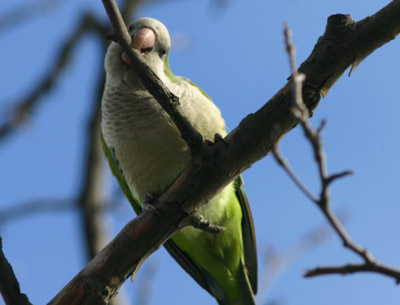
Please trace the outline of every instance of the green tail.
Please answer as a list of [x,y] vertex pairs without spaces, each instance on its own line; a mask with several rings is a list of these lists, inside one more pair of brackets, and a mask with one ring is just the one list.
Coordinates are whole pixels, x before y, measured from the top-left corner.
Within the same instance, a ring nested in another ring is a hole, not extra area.
[[245,266],[240,262],[238,277],[241,292],[240,295],[240,299],[233,300],[227,296],[222,288],[215,279],[215,278],[211,276],[208,272],[204,270],[205,276],[209,285],[210,290],[211,294],[215,297],[219,305],[256,305],[253,292],[251,286],[246,270],[247,270]]

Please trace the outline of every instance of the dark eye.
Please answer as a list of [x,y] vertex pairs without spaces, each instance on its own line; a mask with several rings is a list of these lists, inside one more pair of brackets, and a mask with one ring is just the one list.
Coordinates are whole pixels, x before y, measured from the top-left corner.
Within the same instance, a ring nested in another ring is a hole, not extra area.
[[162,48],[160,51],[160,56],[164,56],[168,53],[166,49]]
[[128,33],[129,32],[133,31],[134,27],[134,24],[131,24],[128,29]]

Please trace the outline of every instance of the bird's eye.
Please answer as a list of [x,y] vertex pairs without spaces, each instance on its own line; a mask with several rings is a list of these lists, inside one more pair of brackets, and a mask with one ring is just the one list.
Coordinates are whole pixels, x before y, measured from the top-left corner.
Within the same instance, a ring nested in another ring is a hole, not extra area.
[[162,57],[167,55],[167,53],[168,53],[166,49],[165,50],[164,48],[160,50],[160,56],[162,56]]
[[128,29],[128,33],[129,32],[133,31],[134,27],[134,24],[131,24]]

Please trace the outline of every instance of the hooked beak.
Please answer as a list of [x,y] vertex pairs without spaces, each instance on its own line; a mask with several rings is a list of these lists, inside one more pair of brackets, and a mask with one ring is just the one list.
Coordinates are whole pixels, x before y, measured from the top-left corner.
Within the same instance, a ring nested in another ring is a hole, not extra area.
[[[156,39],[155,34],[151,29],[147,28],[142,28],[137,31],[134,36],[132,42],[133,47],[137,50],[142,54],[144,54],[150,51],[154,48]],[[131,64],[128,57],[125,52],[122,52],[121,58],[126,64],[131,65]]]

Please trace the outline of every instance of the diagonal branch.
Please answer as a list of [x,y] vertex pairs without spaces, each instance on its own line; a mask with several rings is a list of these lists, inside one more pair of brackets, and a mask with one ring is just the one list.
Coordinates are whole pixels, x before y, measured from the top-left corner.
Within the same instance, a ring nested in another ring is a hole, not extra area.
[[[201,160],[187,177],[175,188],[169,190],[157,200],[156,209],[145,210],[133,220],[52,300],[49,304],[106,304],[132,272],[136,272],[141,263],[167,240],[171,236],[180,229],[185,219],[195,211],[201,210],[209,200],[238,175],[254,163],[267,155],[277,141],[298,124],[299,120],[292,115],[293,99],[290,82],[285,85],[269,102],[256,112],[247,116],[224,140],[216,143],[211,148],[210,160]],[[326,93],[349,66],[353,64],[355,58],[360,59],[365,52],[359,48],[363,48],[372,50],[391,40],[400,30],[400,0],[396,0],[391,2],[381,11],[360,23],[352,21],[350,17],[341,15],[346,22],[338,22],[337,18],[329,18],[326,32],[319,40],[312,54],[302,66],[300,72],[307,76],[303,86],[303,98],[310,113],[317,107],[321,95]],[[364,41],[360,37],[367,37],[378,26],[387,29],[382,35]],[[368,26],[368,22],[373,22],[374,26]],[[141,71],[139,76],[144,79]]]
[[91,31],[96,31],[103,37],[105,36],[106,30],[91,14],[87,13],[82,16],[80,24],[61,49],[58,58],[48,73],[27,97],[15,103],[16,105],[7,121],[0,126],[0,141],[11,135],[17,126],[20,125],[26,121],[31,113],[36,109],[43,100],[43,95],[50,91],[53,87],[60,74],[69,62],[72,52],[79,41],[84,35]]
[[6,13],[2,13],[0,16],[0,33],[8,28],[26,23],[34,18],[41,17],[45,13],[47,13],[59,7],[66,0],[43,0],[39,1],[31,1],[30,3],[26,3]]

